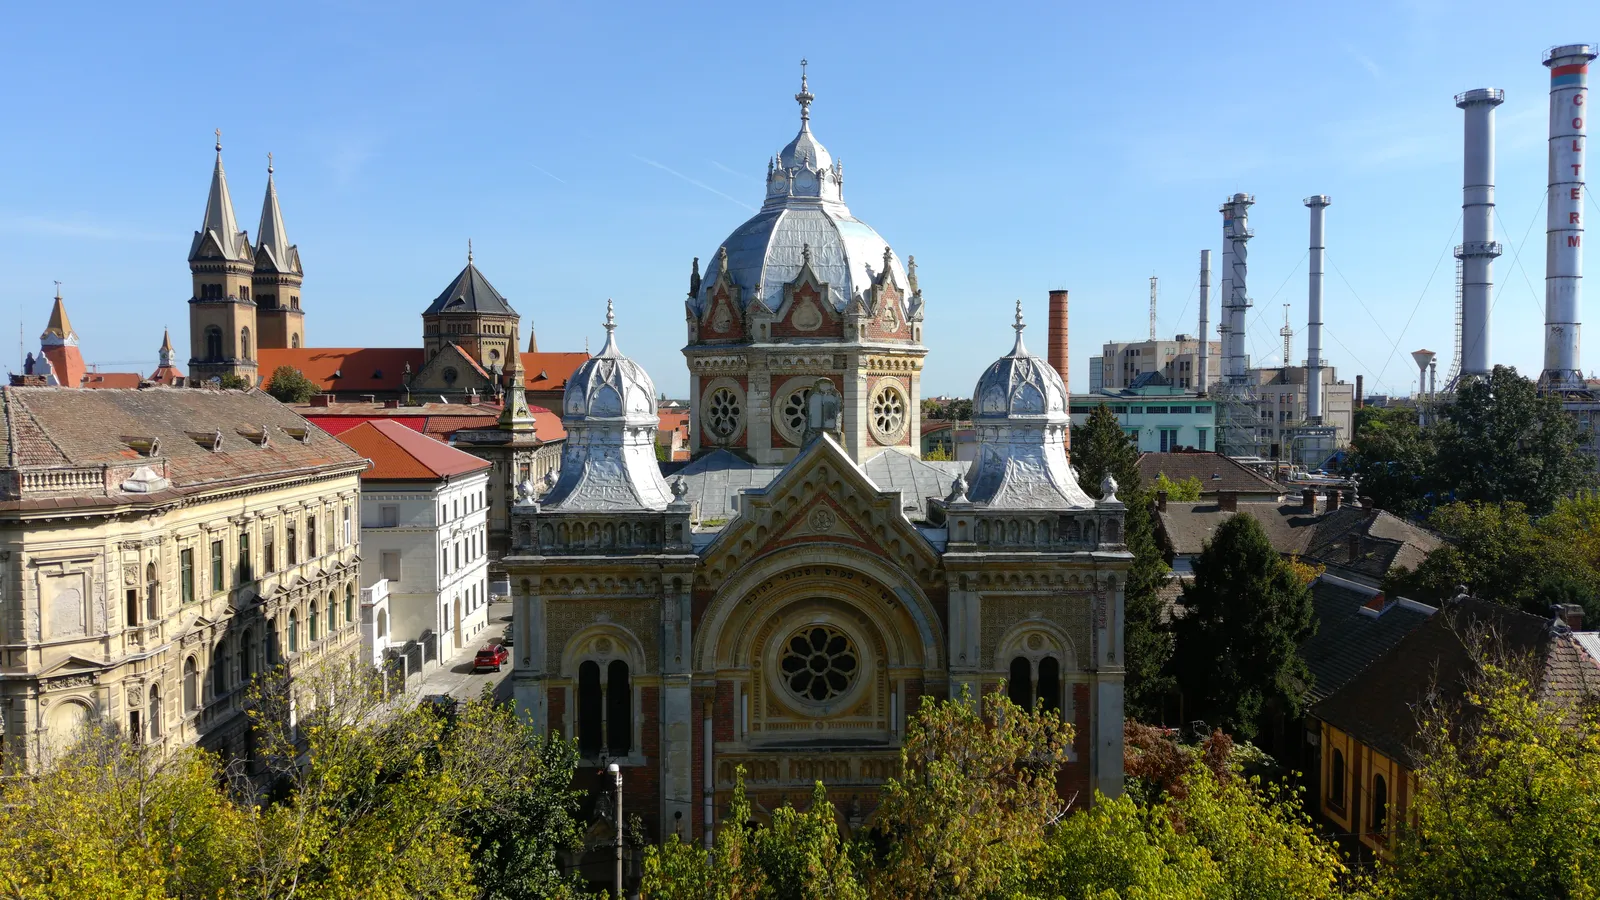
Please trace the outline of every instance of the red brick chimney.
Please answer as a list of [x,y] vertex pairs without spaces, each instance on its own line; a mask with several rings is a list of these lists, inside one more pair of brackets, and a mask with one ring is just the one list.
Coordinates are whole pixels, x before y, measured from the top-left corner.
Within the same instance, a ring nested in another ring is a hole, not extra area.
[[1156,493],[1156,506],[1158,511],[1163,512],[1167,511],[1169,496],[1167,491],[1159,489]]
[[1336,511],[1342,507],[1342,492],[1336,488],[1328,492],[1328,512]]
[[1573,631],[1583,631],[1584,611],[1582,606],[1577,604],[1553,604],[1550,609],[1553,617],[1564,624]]
[[[1063,289],[1049,291],[1048,352],[1048,362],[1056,371],[1067,386],[1070,395],[1068,338],[1068,291]],[[1070,454],[1070,429],[1068,429],[1066,444]]]
[[1364,408],[1364,376],[1360,374],[1356,374],[1354,406],[1356,410]]
[[1306,512],[1314,514],[1316,509],[1316,492],[1315,488],[1307,487],[1302,490],[1302,504]]
[[324,393],[313,394],[309,401],[312,407],[329,407],[332,395]]
[[1218,506],[1222,511],[1236,512],[1238,503],[1238,492],[1230,490],[1218,491]]

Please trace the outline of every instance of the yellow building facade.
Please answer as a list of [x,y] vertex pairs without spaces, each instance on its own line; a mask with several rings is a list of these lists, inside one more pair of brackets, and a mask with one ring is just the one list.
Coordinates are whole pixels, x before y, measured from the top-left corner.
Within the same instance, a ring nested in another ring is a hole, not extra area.
[[48,388],[7,388],[0,395],[7,430],[0,480],[0,645],[5,649],[0,695],[5,752],[11,765],[35,771],[90,725],[108,726],[164,748],[196,744],[234,756],[251,755],[243,703],[251,680],[281,664],[290,674],[330,659],[354,658],[359,650],[359,476],[367,461],[261,392],[157,388],[90,391]]

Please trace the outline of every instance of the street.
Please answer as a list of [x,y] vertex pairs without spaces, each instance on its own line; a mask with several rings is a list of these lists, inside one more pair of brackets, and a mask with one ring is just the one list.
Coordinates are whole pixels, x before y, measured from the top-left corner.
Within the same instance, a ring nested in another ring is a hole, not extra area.
[[428,670],[419,681],[407,693],[408,701],[414,703],[422,696],[444,694],[465,700],[478,699],[486,684],[493,688],[496,699],[508,703],[511,697],[511,685],[507,679],[512,667],[509,659],[500,672],[472,672],[472,661],[477,651],[487,644],[502,640],[511,621],[512,605],[509,601],[490,604],[488,611],[489,627],[439,667]]

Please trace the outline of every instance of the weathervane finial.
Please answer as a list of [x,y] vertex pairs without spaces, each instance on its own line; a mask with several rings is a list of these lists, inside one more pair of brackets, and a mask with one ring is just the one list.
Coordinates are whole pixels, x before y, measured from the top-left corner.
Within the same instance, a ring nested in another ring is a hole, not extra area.
[[273,174],[274,170],[273,161],[273,155],[270,151],[267,153],[268,159],[268,169],[269,176]]
[[62,282],[58,280],[54,282],[56,289],[55,299],[59,300],[62,299],[61,292]]
[[215,130],[216,141],[215,146],[216,152],[220,154],[222,148],[221,135],[222,133],[220,127]]
[[815,96],[808,89],[806,70],[808,64],[806,59],[802,59],[801,63],[802,69],[802,79],[800,91],[794,96],[801,108],[803,128],[809,120],[809,105],[815,100]]

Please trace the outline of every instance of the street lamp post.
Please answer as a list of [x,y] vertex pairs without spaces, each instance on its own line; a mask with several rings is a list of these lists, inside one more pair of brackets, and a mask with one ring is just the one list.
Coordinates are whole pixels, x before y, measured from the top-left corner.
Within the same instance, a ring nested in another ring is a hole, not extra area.
[[619,900],[623,897],[623,846],[624,840],[623,817],[622,778],[620,766],[614,762],[607,765],[607,771],[612,775],[616,794],[616,817],[615,874],[614,897]]

